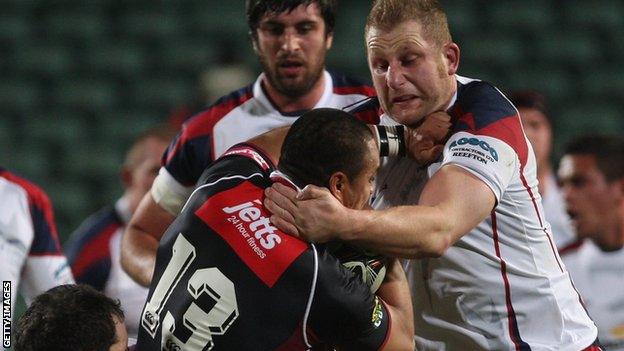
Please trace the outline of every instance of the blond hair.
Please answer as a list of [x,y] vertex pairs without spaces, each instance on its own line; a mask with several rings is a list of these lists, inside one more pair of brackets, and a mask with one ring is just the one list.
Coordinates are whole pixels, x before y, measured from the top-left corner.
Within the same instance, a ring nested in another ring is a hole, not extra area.
[[446,44],[452,41],[448,25],[447,16],[436,0],[375,0],[367,18],[365,29],[365,35],[368,35],[369,30],[374,27],[385,30],[390,30],[397,25],[407,21],[414,20],[421,24],[423,34],[434,44],[441,46]]

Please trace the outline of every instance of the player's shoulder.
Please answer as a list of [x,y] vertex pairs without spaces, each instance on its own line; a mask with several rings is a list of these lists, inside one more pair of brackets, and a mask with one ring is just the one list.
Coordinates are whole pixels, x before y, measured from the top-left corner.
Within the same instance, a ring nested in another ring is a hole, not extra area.
[[343,73],[334,71],[328,71],[332,79],[333,87],[333,93],[338,95],[357,94],[369,97],[377,96],[374,88],[370,82],[364,79],[347,75]]
[[504,94],[490,82],[462,77],[458,77],[457,99],[454,105],[450,110],[456,114],[472,114],[477,124],[477,128],[481,128],[500,119],[517,115],[517,110]]
[[12,192],[19,193],[18,189],[22,189],[27,196],[30,204],[46,209],[49,208],[51,209],[51,204],[50,200],[48,196],[39,186],[32,182],[8,170],[0,168],[0,177],[4,179],[9,183],[14,185]]
[[[65,248],[68,256],[70,258],[81,252],[83,248],[96,241],[100,240],[105,236],[110,236],[118,229],[123,226],[123,222],[115,210],[113,206],[108,206],[101,209],[84,220],[76,230],[72,233],[68,242]],[[108,244],[108,240],[103,240],[102,244]]]
[[249,100],[253,98],[253,83],[242,88],[232,92],[220,98],[211,105],[196,114],[187,120],[183,126],[182,132],[186,137],[187,139],[206,134],[209,134],[216,123],[234,110]]
[[204,195],[219,193],[223,191],[240,191],[240,184],[247,183],[257,188],[255,191],[261,194],[264,188],[271,186],[270,174],[276,167],[272,160],[261,150],[248,143],[240,143],[233,146],[203,171],[197,183],[199,188],[195,189]]

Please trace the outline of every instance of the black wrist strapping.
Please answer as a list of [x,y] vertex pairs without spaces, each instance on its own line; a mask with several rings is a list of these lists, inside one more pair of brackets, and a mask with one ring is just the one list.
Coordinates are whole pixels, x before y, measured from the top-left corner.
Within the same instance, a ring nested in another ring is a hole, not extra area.
[[375,129],[377,133],[377,138],[381,157],[390,156],[406,156],[406,149],[404,133],[404,126],[400,125],[392,126],[387,126],[377,125]]

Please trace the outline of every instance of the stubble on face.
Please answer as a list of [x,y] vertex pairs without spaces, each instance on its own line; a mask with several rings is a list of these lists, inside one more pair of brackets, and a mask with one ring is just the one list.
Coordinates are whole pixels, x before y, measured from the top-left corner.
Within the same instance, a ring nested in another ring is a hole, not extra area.
[[[325,22],[321,15],[317,4],[313,3],[309,5],[301,5],[289,12],[274,14],[268,14],[262,21],[278,28],[278,33],[273,33],[268,29],[260,39],[260,35],[256,35],[254,39],[255,50],[268,82],[274,90],[285,97],[294,98],[302,97],[311,91],[322,77],[325,66],[325,58],[332,39],[331,34],[326,32]],[[295,40],[297,48],[286,48],[285,40]],[[282,31],[289,31],[295,39],[283,37],[287,35]]]
[[426,40],[420,24],[416,21],[407,21],[389,29],[371,27],[366,35],[366,41],[369,65],[374,84],[384,111],[398,122],[407,125],[416,125],[423,117],[434,112],[445,109],[455,88],[452,82],[454,78],[449,74],[444,59],[443,48]]

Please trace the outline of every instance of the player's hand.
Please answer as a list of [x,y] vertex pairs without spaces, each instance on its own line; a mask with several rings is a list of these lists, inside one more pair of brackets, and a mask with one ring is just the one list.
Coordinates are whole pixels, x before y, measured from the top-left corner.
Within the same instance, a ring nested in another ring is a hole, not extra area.
[[345,214],[348,210],[330,193],[328,189],[311,185],[306,186],[300,193],[293,189],[275,182],[270,188],[265,189],[265,196],[264,205],[272,214],[270,220],[277,228],[285,232],[299,237],[310,242],[325,242],[335,239],[344,223]]
[[452,125],[451,118],[446,112],[438,111],[426,116],[420,126],[414,129],[410,128],[405,128],[405,137],[407,153],[421,165],[424,166],[436,161],[442,152],[445,144],[450,134]]

